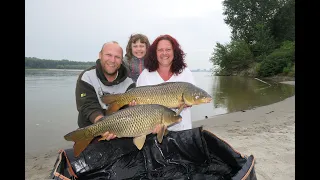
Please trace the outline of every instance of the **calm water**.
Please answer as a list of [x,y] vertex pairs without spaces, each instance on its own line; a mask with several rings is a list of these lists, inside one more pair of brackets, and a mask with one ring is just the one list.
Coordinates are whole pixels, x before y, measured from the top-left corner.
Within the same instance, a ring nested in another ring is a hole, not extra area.
[[[65,134],[77,128],[77,113],[75,101],[75,87],[77,78],[81,71],[79,70],[25,70],[25,134],[26,155],[45,151],[49,151],[58,147],[65,147],[65,145],[71,145],[74,143],[65,141],[63,137]],[[260,106],[266,105],[277,102],[294,95],[295,91],[294,86],[283,84],[276,84],[269,82],[271,86],[253,78],[229,77],[211,76],[209,72],[193,72],[197,85],[212,95],[213,99],[212,103],[198,105],[192,107],[192,117],[193,121],[201,120],[208,116],[208,117],[220,114],[249,109]]]

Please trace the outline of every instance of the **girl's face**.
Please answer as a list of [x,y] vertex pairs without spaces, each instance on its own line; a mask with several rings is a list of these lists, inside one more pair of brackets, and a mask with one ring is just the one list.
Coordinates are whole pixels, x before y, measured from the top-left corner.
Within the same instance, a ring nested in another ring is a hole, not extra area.
[[141,43],[140,40],[135,41],[137,42],[131,44],[132,52],[132,53],[135,57],[139,58],[139,59],[144,57],[146,54],[146,45],[145,43]]

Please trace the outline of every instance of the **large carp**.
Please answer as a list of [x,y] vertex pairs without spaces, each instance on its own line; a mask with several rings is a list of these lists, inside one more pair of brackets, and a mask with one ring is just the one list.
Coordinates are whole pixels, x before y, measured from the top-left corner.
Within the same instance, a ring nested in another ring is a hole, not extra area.
[[[77,157],[88,145],[92,140],[94,138],[103,134],[107,132],[115,134],[118,138],[125,137],[134,137],[133,142],[139,150],[143,147],[147,135],[151,133],[157,125],[161,124],[161,129],[157,136],[158,142],[161,143],[167,127],[181,121],[181,116],[176,114],[176,112],[164,106],[156,104],[148,104],[146,105],[141,105],[129,106],[128,108],[122,109],[110,115],[105,117],[100,121],[96,123],[86,127],[78,129],[69,133],[64,136],[65,140],[75,142],[74,147],[74,155]],[[107,137],[101,137],[99,140],[105,139]]]
[[158,104],[163,105],[170,108],[177,108],[180,110],[176,113],[179,115],[185,104],[186,105],[190,106],[204,103],[208,103],[213,99],[207,92],[200,88],[190,83],[186,82],[165,82],[160,84],[154,85],[142,86],[133,88],[128,91],[124,93],[114,94],[106,94],[101,97],[102,102],[109,106],[108,107],[105,114],[110,114],[115,112],[125,105],[130,104],[134,99],[137,104]]

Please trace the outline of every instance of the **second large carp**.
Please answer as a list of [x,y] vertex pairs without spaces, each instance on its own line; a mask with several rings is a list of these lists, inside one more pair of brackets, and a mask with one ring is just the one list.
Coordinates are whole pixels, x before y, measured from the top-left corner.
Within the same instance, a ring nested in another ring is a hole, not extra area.
[[[100,121],[96,123],[86,127],[77,129],[69,133],[64,136],[65,140],[75,142],[74,147],[74,155],[77,157],[89,144],[95,137],[103,135],[107,131],[111,133],[116,134],[118,138],[125,137],[133,137],[133,141],[136,146],[139,150],[143,147],[147,135],[151,133],[157,125],[161,125],[161,130],[157,134],[157,138],[159,143],[161,143],[163,138],[167,131],[166,128],[172,125],[181,121],[182,117],[172,110],[164,106],[156,104],[148,104],[144,105],[139,105],[133,106],[117,111],[117,112],[105,117]],[[107,137],[102,137],[98,140],[103,140]]]
[[128,104],[134,100],[138,104],[159,104],[165,106],[169,108],[179,108],[178,115],[185,105],[191,106],[200,104],[204,103],[208,103],[213,99],[207,92],[200,88],[190,83],[186,82],[166,82],[161,84],[153,85],[136,87],[124,93],[114,94],[106,94],[101,97],[102,102],[109,106],[107,109],[106,114],[110,114],[115,112],[125,105]]

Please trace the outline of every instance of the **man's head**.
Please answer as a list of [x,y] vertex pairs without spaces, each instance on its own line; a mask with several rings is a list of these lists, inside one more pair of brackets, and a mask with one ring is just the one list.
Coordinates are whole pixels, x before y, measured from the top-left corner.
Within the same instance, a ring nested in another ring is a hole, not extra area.
[[122,63],[123,54],[123,50],[122,49],[116,41],[112,41],[112,42],[105,43],[102,47],[101,51],[99,53],[99,58],[101,63],[102,69],[105,75],[110,76],[116,76],[117,72],[120,67]]

